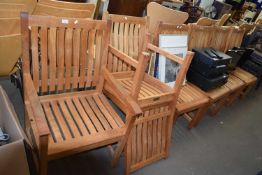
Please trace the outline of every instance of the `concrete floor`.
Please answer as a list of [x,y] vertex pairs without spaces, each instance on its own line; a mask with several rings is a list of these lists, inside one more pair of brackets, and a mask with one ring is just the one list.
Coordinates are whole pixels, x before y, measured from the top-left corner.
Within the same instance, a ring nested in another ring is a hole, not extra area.
[[[137,175],[202,175],[254,175],[262,169],[262,88],[257,91],[251,91],[244,99],[240,100],[225,108],[215,117],[206,116],[198,126],[190,131],[185,128],[187,123],[183,118],[179,118],[177,123],[174,127],[173,131],[171,151],[168,159],[159,161],[153,164],[139,170],[132,174]],[[49,162],[49,175],[112,175],[123,174],[123,162],[122,158],[116,169],[110,167],[110,156],[107,149],[103,148],[96,150],[87,152],[57,160]],[[8,78],[1,78],[0,83],[7,92],[22,122],[23,114],[23,110],[21,98],[18,90],[10,82]]]

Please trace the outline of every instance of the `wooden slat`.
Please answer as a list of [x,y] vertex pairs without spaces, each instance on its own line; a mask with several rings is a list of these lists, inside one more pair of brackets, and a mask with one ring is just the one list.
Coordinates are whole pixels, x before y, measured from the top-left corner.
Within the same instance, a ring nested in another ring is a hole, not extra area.
[[[118,49],[119,47],[118,38],[119,38],[118,36],[119,24],[117,21],[115,24],[114,22],[113,37],[113,43],[114,47]],[[113,72],[116,72],[118,67],[117,68],[118,62],[117,56],[116,58],[114,55],[113,60]]]
[[48,53],[49,51],[49,57],[50,55],[49,59],[50,65],[49,63],[50,69],[49,73],[50,75],[50,89],[48,90],[53,91],[55,90],[56,80],[55,82],[56,78],[56,49],[57,51],[56,44],[56,37],[57,29],[55,28],[50,28],[49,33],[48,40],[49,38],[48,49],[49,47]]
[[[104,95],[99,94],[99,97],[103,104],[109,112],[110,114],[114,116],[118,116],[118,114],[116,112],[109,103]],[[123,127],[124,124],[120,117],[116,117],[114,118],[116,123],[117,123],[119,127]]]
[[[151,120],[149,121],[148,122],[148,128],[147,132],[148,142],[148,146],[147,144],[148,148],[147,155],[147,159],[151,157],[152,157],[153,145],[153,131],[152,120]],[[149,110],[149,114],[148,118],[149,117],[153,114],[154,114],[154,109],[150,109],[152,110]]]
[[72,87],[75,88],[79,87],[78,86],[79,69],[80,50],[80,34],[81,30],[80,29],[76,29],[75,31],[74,29],[73,38],[73,74],[74,80],[73,78],[73,83]]
[[90,133],[91,134],[98,132],[96,130],[96,129],[92,123],[92,122],[87,114],[84,109],[82,105],[77,97],[73,97],[73,101],[76,107],[77,107],[77,111],[80,113],[83,120],[88,129],[88,130]]
[[58,49],[57,54],[58,73],[58,84],[57,88],[59,91],[64,89],[64,70],[65,72],[64,68],[65,50],[65,37],[64,39],[65,32],[65,28],[59,28],[58,31],[58,35],[57,33],[58,37],[57,48]]
[[89,30],[88,45],[88,61],[87,66],[88,64],[87,74],[87,78],[86,82],[85,87],[90,87],[91,85],[92,79],[93,81],[93,77],[94,61],[94,54],[95,36],[96,32],[95,30],[91,30],[90,32]]
[[134,53],[133,58],[137,58],[138,57],[139,49],[139,25],[135,25],[134,28]]
[[136,145],[137,147],[136,136],[137,132],[136,131],[136,125],[134,125],[134,126],[131,133],[132,141],[131,145],[132,149],[131,150],[132,154],[132,158],[131,163],[134,164],[136,163],[136,158],[137,154],[136,150],[137,151]]
[[69,28],[66,30],[65,37],[65,64],[66,68],[65,75],[65,89],[68,90],[71,88],[71,80],[70,82],[71,74],[72,58],[72,53],[73,53],[72,51],[73,47],[72,45],[73,31],[71,28]]
[[32,57],[32,68],[33,80],[35,88],[38,93],[39,89],[39,65],[38,48],[38,27],[32,27],[31,30],[31,41]]
[[58,100],[58,102],[60,106],[66,121],[72,132],[74,138],[77,138],[81,136],[79,131],[77,127],[72,118],[72,117],[69,112],[64,100]]
[[41,57],[41,79],[42,85],[41,83],[42,92],[47,92],[48,90],[48,83],[47,85],[48,77],[48,73],[47,56],[47,28],[43,27],[40,30],[40,41]]
[[94,125],[96,129],[98,132],[103,131],[104,131],[103,127],[99,120],[97,118],[95,114],[88,103],[87,102],[85,98],[83,97],[78,98],[80,99],[80,101],[82,104],[85,110],[85,111]]
[[118,117],[116,116],[111,116],[113,115],[109,113],[103,104],[98,96],[99,95],[94,95],[93,98],[94,100],[101,112],[105,117],[108,122],[113,129],[118,128],[118,124],[117,126],[115,119],[114,118]]
[[129,50],[128,48],[129,52],[128,55],[132,57],[134,56],[134,24],[130,24],[129,29],[129,46],[128,44],[129,48]]
[[103,53],[102,48],[102,39],[103,41],[102,37],[103,35],[102,31],[97,31],[96,34],[95,40],[96,39],[95,56],[94,77],[93,79],[92,86],[96,86],[98,83],[99,79],[99,75],[101,67],[100,68],[101,61],[102,51]]
[[[157,119],[153,120],[153,133],[152,131],[153,136],[152,147],[153,147],[152,151],[152,155],[155,155],[157,152],[157,120],[155,120]],[[157,109],[158,108],[154,109],[154,114],[157,114]]]
[[[148,145],[148,139],[147,135],[148,129],[147,124],[149,123],[145,122],[143,124],[142,136],[143,142],[142,148],[143,152],[142,155],[142,159],[143,161],[147,159]],[[144,113],[144,117],[147,118],[149,115],[149,111],[145,111]]]
[[100,121],[105,129],[106,130],[110,130],[111,128],[108,122],[104,116],[99,109],[93,98],[86,98],[86,99],[90,105],[90,106],[96,115],[97,117]]
[[51,103],[50,103],[52,108],[54,112],[54,114],[62,130],[63,134],[65,138],[65,140],[68,140],[72,138],[72,135],[69,128],[68,127],[62,115],[58,106],[58,105],[57,101],[51,101]]
[[87,52],[87,40],[88,32],[87,30],[83,30],[81,33],[81,48],[80,65],[80,77],[79,86],[80,88],[84,87],[85,83],[86,69],[87,54],[86,50]]
[[70,98],[66,99],[66,102],[69,110],[72,115],[71,115],[74,120],[75,121],[77,126],[81,133],[81,135],[86,136],[84,135],[89,135],[87,128],[84,124],[82,119],[80,115],[78,113],[76,109],[76,105],[75,107],[73,103],[72,104],[72,100],[73,99]]
[[142,137],[142,129],[143,123],[141,123],[137,125],[137,160],[135,161],[139,162],[142,161],[142,150],[143,152],[142,147],[143,142]]
[[42,104],[47,118],[49,124],[52,129],[54,142],[61,142],[63,140],[62,135],[62,133],[60,131],[58,124],[57,124],[53,115],[51,111],[51,110],[50,106],[48,102]]

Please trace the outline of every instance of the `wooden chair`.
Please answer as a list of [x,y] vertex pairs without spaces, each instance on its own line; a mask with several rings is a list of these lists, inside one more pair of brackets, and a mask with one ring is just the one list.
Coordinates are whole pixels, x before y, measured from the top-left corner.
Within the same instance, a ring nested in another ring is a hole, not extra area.
[[79,3],[65,2],[57,1],[45,0],[41,0],[37,3],[36,7],[33,12],[34,15],[54,16],[61,17],[81,18],[92,18],[93,16],[94,11],[95,7],[95,4],[89,3]]
[[147,16],[151,17],[150,18],[149,31],[150,33],[154,33],[156,29],[159,22],[161,21],[166,23],[177,24],[184,24],[187,20],[189,16],[188,13],[175,10],[165,7],[159,4],[154,2],[150,2],[147,6]]
[[217,21],[207,17],[201,17],[201,19],[200,17],[196,23],[197,25],[204,26],[214,26],[217,22]]
[[[188,52],[185,59],[179,57],[169,53],[149,43],[149,39],[145,39],[145,41],[142,54],[140,54],[139,61],[134,60],[125,54],[111,46],[108,49],[112,51],[113,55],[117,57],[133,67],[130,71],[112,73],[125,90],[126,94],[130,94],[136,100],[143,111],[143,115],[139,116],[136,120],[127,144],[125,151],[126,174],[127,174],[145,166],[155,161],[168,157],[171,138],[171,134],[174,116],[176,109],[175,108],[181,87],[194,53]],[[175,87],[172,88],[163,83],[159,80],[151,76],[146,73],[151,53],[158,53],[176,62],[181,65],[176,81]],[[110,97],[114,90],[105,86],[105,92]],[[116,99],[114,103],[118,103]]]
[[[174,118],[174,122],[175,121],[177,117],[181,115],[186,118],[189,122],[188,127],[190,129],[193,127],[197,126],[197,125],[201,120],[207,110],[209,102],[209,98],[204,94],[200,92],[192,86],[192,84],[188,82],[186,82],[186,84],[182,86],[182,88],[179,94],[179,95],[176,107],[176,113]],[[160,22],[157,32],[155,34],[154,38],[154,42],[156,45],[160,42],[158,40],[160,34],[167,34],[186,35],[190,36],[190,25],[177,25],[164,23]]]
[[244,23],[239,26],[240,29],[244,29],[245,30],[245,34],[247,34],[251,32],[252,32],[255,27],[255,24]]
[[[115,48],[126,54],[132,58],[136,60],[138,60],[138,56],[141,51],[142,51],[142,47],[144,40],[144,39],[149,22],[148,17],[136,17],[120,15],[116,15],[105,13],[103,15],[103,19],[108,19],[112,21],[111,35],[110,40],[110,44]],[[126,71],[131,70],[131,67],[120,59],[120,60],[115,57],[111,58],[111,56],[108,61],[108,63],[107,68],[108,68],[110,72],[115,72]]]
[[[212,45],[217,48],[223,49],[225,45],[223,44],[226,42],[221,42],[219,41],[216,34],[217,30],[217,27],[211,26],[201,26],[194,24],[190,24],[192,25],[191,34],[189,42],[189,49],[198,48],[203,48],[212,47],[210,46]],[[228,98],[231,94],[231,90],[225,85],[207,92],[202,91],[201,89],[195,86],[194,87],[198,89],[199,92],[203,93],[207,96],[208,96],[210,100],[209,102],[210,114],[212,115],[216,115],[220,110],[227,102]],[[216,43],[211,44],[211,40],[218,40]],[[221,34],[226,34],[223,29],[222,31],[221,29]]]
[[[244,70],[238,67],[235,70],[230,72],[233,76],[235,76],[244,82],[244,86],[242,90],[240,90],[239,95],[237,95],[233,98],[237,98],[240,94],[242,97],[244,96],[249,92],[256,83],[257,79],[255,76]],[[242,43],[243,38],[246,32],[247,31],[243,28],[233,27],[229,38],[227,41],[227,49],[231,49],[235,47],[240,47]]]
[[[107,60],[107,55],[111,52],[108,48],[111,23],[104,21],[97,21],[85,19],[71,18],[63,18],[39,16],[28,16],[24,13],[21,17],[22,22],[21,27],[22,31],[23,53],[24,100],[26,112],[26,123],[28,136],[32,139],[39,157],[40,174],[47,174],[47,164],[48,160],[55,159],[88,150],[97,148],[115,143],[119,143],[114,153],[114,163],[118,159],[124,147],[134,123],[135,117],[141,114],[141,109],[133,99],[121,89],[121,87],[112,76],[105,68]],[[107,88],[115,89],[111,96],[121,104],[122,109],[126,116],[125,123],[118,115],[111,106],[102,91],[106,83]],[[29,55],[32,55],[31,64]]]

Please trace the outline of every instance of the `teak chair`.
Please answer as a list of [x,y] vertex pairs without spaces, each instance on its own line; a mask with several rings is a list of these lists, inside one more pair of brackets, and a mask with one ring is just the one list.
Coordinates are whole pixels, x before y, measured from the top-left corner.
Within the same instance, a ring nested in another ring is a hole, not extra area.
[[[197,126],[197,125],[201,120],[207,110],[209,102],[209,98],[204,94],[198,91],[191,83],[187,82],[186,83],[186,84],[182,86],[178,99],[176,107],[176,113],[174,118],[174,122],[175,121],[177,117],[181,115],[186,118],[189,122],[188,127],[190,129],[193,127]],[[154,36],[154,42],[156,45],[160,42],[158,41],[160,33],[161,34],[169,34],[184,35],[188,35],[189,38],[190,36],[190,25],[177,25],[165,23],[160,22],[157,31]]]
[[38,15],[53,16],[60,17],[79,18],[92,18],[93,16],[94,11],[95,7],[95,4],[89,3],[80,3],[66,2],[47,0],[40,0],[37,4],[33,12],[34,15]]
[[27,11],[27,9],[25,5],[20,3],[21,4],[11,3],[4,3],[0,2],[0,18],[18,18],[20,16],[20,12],[25,11]]
[[[113,54],[108,56],[110,57],[115,56],[122,60],[132,67],[131,71],[117,72],[112,73],[125,90],[125,93],[130,94],[137,102],[143,111],[143,115],[137,117],[125,149],[125,154],[126,174],[127,174],[145,166],[153,162],[168,157],[169,152],[174,115],[176,111],[175,105],[176,106],[179,93],[187,71],[193,56],[193,52],[188,52],[184,60],[149,43],[147,38],[144,43],[143,47],[143,51],[140,55],[138,61],[133,59],[120,51],[109,45],[109,50],[111,50]],[[174,88],[172,88],[163,83],[159,80],[151,76],[146,73],[151,53],[158,53],[165,56],[168,59],[172,60],[180,65],[180,70],[178,74]],[[105,87],[105,91],[108,96],[114,92],[113,89]],[[118,104],[117,100],[113,101]]]
[[218,19],[215,25],[218,26],[224,26],[231,16],[231,14],[225,14],[219,19]]
[[[231,101],[235,99],[240,95],[243,97],[244,96],[249,92],[256,83],[257,82],[257,78],[255,76],[244,70],[239,67],[237,67],[237,68],[229,73],[234,76],[235,76],[244,82],[244,86],[243,88],[239,90],[239,94],[237,96],[237,92],[236,94]],[[242,43],[243,38],[245,34],[245,29],[242,29],[237,27],[233,27],[229,38],[227,41],[227,49],[231,49],[235,47],[240,47]]]
[[[206,48],[211,47],[211,40],[218,40],[217,42],[212,45],[216,47],[216,48],[220,48],[223,49],[226,42],[220,42],[216,35],[215,29],[221,27],[207,26],[201,26],[194,24],[190,24],[192,25],[191,34],[189,42],[189,49],[198,48]],[[210,113],[212,115],[216,115],[219,111],[226,103],[229,96],[231,92],[229,88],[224,85],[220,87],[206,92],[202,91],[202,90],[195,86],[199,91],[199,92],[203,93],[209,97],[210,99],[209,103]],[[225,30],[221,30],[221,33],[227,35],[224,31]]]
[[[135,120],[136,116],[141,114],[141,109],[137,104],[128,94],[124,93],[113,77],[105,68],[107,60],[107,56],[112,51],[108,48],[111,23],[104,21],[97,21],[85,19],[48,17],[42,16],[28,16],[24,12],[21,16],[22,23],[21,26],[22,31],[23,51],[23,56],[24,100],[27,117],[26,122],[28,136],[32,139],[35,147],[38,153],[39,159],[40,174],[47,174],[47,164],[48,160],[55,159],[88,150],[97,148],[119,142],[114,154],[114,163],[118,159],[124,147]],[[115,91],[110,95],[121,104],[121,108],[126,115],[125,123],[118,115],[111,106],[102,91],[104,88],[104,84]],[[31,64],[29,55],[32,55]]]
[[[140,52],[141,53],[144,40],[146,32],[146,30],[148,27],[149,22],[148,17],[137,17],[120,15],[108,14],[106,11],[103,15],[103,20],[108,19],[112,21],[111,35],[110,40],[110,44],[115,48],[126,54],[132,58],[136,60],[138,60],[138,56]],[[120,60],[115,57],[111,58],[109,58],[107,68],[108,68],[110,72],[115,72],[126,71],[131,70],[131,67],[120,59]]]
[[20,18],[0,18],[0,26],[5,26],[0,28],[0,36],[7,35],[17,34],[21,34],[20,27]]
[[149,32],[153,34],[154,33],[157,26],[160,21],[167,23],[176,24],[184,24],[187,20],[189,16],[188,13],[175,10],[168,8],[159,4],[155,2],[150,2],[147,6],[147,16],[149,16],[150,17]]

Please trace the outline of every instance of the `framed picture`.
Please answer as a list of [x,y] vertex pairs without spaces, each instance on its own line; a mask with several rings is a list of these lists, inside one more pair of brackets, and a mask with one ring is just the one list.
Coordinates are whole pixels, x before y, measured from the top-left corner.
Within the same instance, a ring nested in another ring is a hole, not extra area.
[[[188,49],[187,45],[188,41],[188,36],[186,35],[178,35],[162,34],[160,35],[159,36],[159,46],[160,48],[169,52],[182,58],[185,58]],[[174,86],[176,79],[176,77],[179,71],[180,67],[176,62],[172,61],[161,55],[158,55],[156,62],[159,62],[157,63],[156,64],[157,68],[155,68],[157,71],[156,75],[158,79],[172,87]]]

